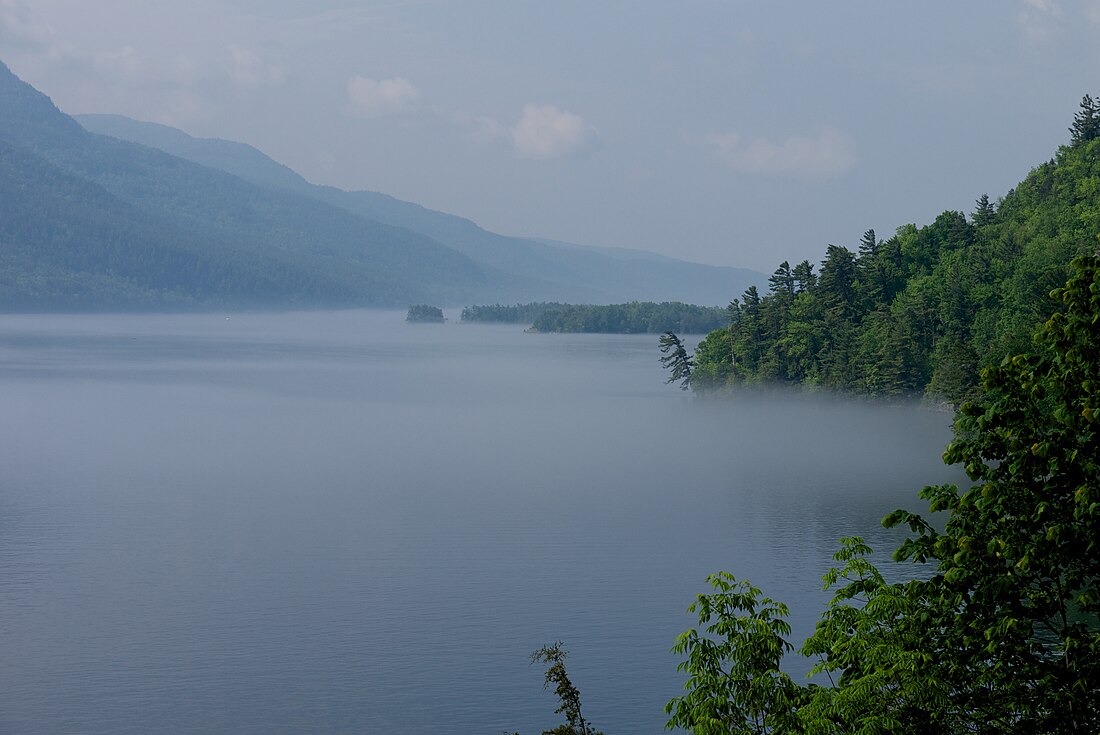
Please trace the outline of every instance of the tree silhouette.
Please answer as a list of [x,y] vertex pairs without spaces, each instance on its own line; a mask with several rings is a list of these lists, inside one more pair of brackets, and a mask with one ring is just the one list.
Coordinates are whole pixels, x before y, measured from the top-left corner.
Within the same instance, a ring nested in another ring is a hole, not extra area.
[[690,386],[691,373],[693,368],[693,359],[688,353],[682,342],[674,332],[666,332],[660,336],[659,341],[660,350],[663,356],[659,359],[663,366],[671,372],[670,376],[665,383],[673,383],[679,381],[681,390],[687,390]]

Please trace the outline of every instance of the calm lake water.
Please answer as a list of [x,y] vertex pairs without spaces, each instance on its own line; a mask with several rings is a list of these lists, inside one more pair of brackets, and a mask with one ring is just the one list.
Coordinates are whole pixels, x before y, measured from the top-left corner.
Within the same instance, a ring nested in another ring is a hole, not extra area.
[[535,734],[560,722],[529,652],[561,638],[588,718],[609,735],[661,733],[664,702],[682,691],[672,640],[694,621],[684,612],[710,572],[726,569],[790,604],[799,644],[827,598],[819,582],[842,535],[864,535],[885,557],[899,540],[878,523],[894,507],[924,508],[915,495],[921,485],[959,479],[938,460],[950,433],[947,413],[801,397],[764,397],[712,404],[695,401],[665,383],[654,336],[532,335],[515,326],[407,325],[399,313],[350,311],[252,315],[0,316],[0,478],[0,733],[501,733]]

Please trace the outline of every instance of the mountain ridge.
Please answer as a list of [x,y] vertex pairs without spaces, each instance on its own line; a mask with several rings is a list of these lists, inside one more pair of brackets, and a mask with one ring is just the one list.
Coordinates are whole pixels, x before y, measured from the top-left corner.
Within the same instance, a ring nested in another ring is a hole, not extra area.
[[[741,285],[720,268],[580,248],[576,250],[490,233],[469,220],[374,192],[350,192],[314,185],[253,147],[229,141],[195,139],[173,128],[129,121],[131,129],[154,132],[162,148],[92,131],[57,108],[49,97],[21,80],[0,61],[0,220],[0,308],[11,310],[365,307],[404,307],[411,303],[437,303],[445,306],[542,299],[594,303],[647,299],[725,302]],[[96,116],[101,123],[123,124],[118,116]]]
[[[466,255],[491,272],[504,273],[520,286],[510,295],[515,300],[550,300],[600,302],[647,299],[723,304],[749,285],[766,283],[766,275],[746,269],[698,264],[640,250],[587,246],[537,238],[505,236],[484,229],[468,218],[441,212],[382,193],[366,191],[349,191],[313,183],[250,145],[217,138],[197,138],[175,128],[116,115],[78,115],[74,118],[89,130],[147,145],[237,175],[258,185],[294,191],[375,220],[417,231]],[[657,287],[659,281],[670,281],[668,285]],[[591,298],[603,290],[603,298]],[[646,284],[643,294],[637,284]]]
[[[9,247],[6,260],[10,286],[7,308],[66,308],[74,306],[64,293],[53,292],[53,299],[19,291],[19,271],[61,262],[73,250],[68,233],[51,229],[34,202],[52,200],[51,186],[62,182],[52,169],[105,191],[128,207],[113,207],[117,220],[107,229],[91,227],[83,242],[86,252],[115,252],[113,259],[80,259],[85,277],[93,281],[125,271],[136,289],[160,293],[154,301],[164,308],[233,304],[246,307],[321,306],[401,306],[411,299],[434,299],[459,302],[480,291],[488,276],[468,258],[420,234],[356,217],[336,207],[290,193],[265,190],[239,178],[153,149],[86,131],[42,94],[0,67],[0,139],[26,157],[8,156],[0,177],[11,190],[34,189],[34,194],[7,202],[5,242],[38,247]],[[172,290],[157,281],[157,274],[173,261],[197,266]],[[95,223],[95,213],[81,207],[81,197],[73,197],[71,211],[60,212],[72,231],[84,228],[75,213]],[[112,308],[137,308],[126,289],[115,294],[101,293],[95,304]],[[126,240],[125,231],[137,238],[132,253],[115,246]],[[22,264],[13,257],[18,251],[25,255]],[[268,284],[258,290],[249,285]]]

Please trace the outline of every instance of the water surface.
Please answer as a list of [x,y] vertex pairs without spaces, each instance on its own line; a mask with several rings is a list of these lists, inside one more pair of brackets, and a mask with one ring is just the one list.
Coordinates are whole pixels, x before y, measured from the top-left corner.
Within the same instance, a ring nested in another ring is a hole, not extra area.
[[654,336],[531,335],[512,325],[407,325],[398,313],[350,311],[252,315],[0,316],[0,468],[0,731],[7,733],[461,733],[538,732],[555,724],[555,701],[527,656],[542,644],[564,639],[588,717],[609,735],[662,732],[662,705],[683,686],[668,647],[692,621],[684,611],[711,571],[728,570],[792,605],[796,643],[808,634],[825,598],[819,581],[841,536],[861,533],[886,554],[898,540],[878,523],[895,506],[921,507],[914,494],[921,485],[955,478],[938,460],[948,435],[949,416],[916,408],[773,396],[702,405],[664,384]]

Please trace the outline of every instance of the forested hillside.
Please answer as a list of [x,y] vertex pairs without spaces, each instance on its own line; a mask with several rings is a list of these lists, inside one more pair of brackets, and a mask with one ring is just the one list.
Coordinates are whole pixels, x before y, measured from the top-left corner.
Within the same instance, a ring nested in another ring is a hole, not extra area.
[[[0,307],[25,310],[56,309],[153,308],[191,306],[236,298],[253,303],[272,303],[286,296],[291,287],[303,295],[332,283],[310,283],[302,273],[272,257],[237,258],[226,242],[220,252],[203,251],[181,228],[133,207],[92,182],[73,175],[0,139],[0,199],[3,203],[3,215],[0,219]],[[332,295],[354,298],[356,293],[350,288]]]
[[455,301],[481,293],[489,279],[480,267],[462,255],[418,233],[378,223],[306,197],[263,189],[236,177],[135,144],[89,133],[0,63],[0,191],[4,192],[0,234],[0,308],[32,310],[221,306],[393,306],[427,298]]
[[903,225],[885,240],[869,229],[854,249],[830,244],[820,265],[781,263],[770,278],[766,293],[751,287],[727,307],[727,326],[710,333],[696,348],[690,384],[696,391],[715,392],[740,384],[768,382],[808,384],[858,393],[887,394],[926,392],[954,403],[973,391],[981,368],[999,363],[1004,356],[1028,351],[1033,331],[1055,309],[1047,294],[1065,282],[1072,257],[1095,250],[1100,229],[1100,106],[1086,97],[1071,129],[1071,140],[1052,160],[1035,168],[1017,187],[995,202],[982,194],[972,212],[946,211],[926,226]]

